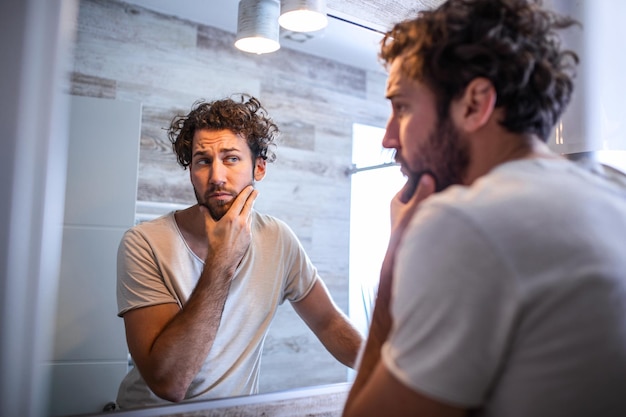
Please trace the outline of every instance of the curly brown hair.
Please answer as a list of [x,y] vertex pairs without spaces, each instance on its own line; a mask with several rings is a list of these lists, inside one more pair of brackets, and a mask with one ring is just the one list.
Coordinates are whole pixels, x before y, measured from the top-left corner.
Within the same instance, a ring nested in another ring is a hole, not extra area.
[[210,102],[197,101],[188,115],[178,115],[174,117],[167,132],[170,141],[177,156],[178,163],[185,169],[190,165],[192,156],[192,143],[195,132],[200,129],[218,130],[227,129],[245,138],[251,151],[253,158],[261,157],[271,163],[277,158],[271,148],[276,146],[276,141],[280,132],[277,126],[268,115],[266,110],[256,98],[246,94],[241,94],[238,101],[231,98],[227,98]]
[[553,127],[571,99],[575,67],[578,63],[578,56],[572,51],[562,50],[557,31],[579,23],[568,17],[560,16],[541,7],[541,0],[449,0],[433,11],[421,11],[416,18],[397,23],[381,40],[380,58],[387,65],[400,56],[404,58],[402,70],[408,76],[428,85],[436,94],[439,118],[447,117],[450,101],[461,96],[469,82],[477,77],[484,77],[490,80],[497,93],[496,107],[504,109],[504,118],[499,123],[513,133],[534,134],[546,142]]

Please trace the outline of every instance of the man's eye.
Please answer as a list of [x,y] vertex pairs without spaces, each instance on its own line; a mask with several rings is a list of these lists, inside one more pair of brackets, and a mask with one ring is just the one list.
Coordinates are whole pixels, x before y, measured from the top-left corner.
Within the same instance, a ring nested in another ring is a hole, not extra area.
[[209,163],[208,159],[200,159],[196,161],[196,164],[199,165],[205,165],[209,164]]
[[407,106],[403,104],[399,103],[394,105],[394,112],[397,113],[402,113],[406,110]]
[[231,163],[235,163],[239,161],[239,157],[235,156],[229,156],[225,158],[225,161]]

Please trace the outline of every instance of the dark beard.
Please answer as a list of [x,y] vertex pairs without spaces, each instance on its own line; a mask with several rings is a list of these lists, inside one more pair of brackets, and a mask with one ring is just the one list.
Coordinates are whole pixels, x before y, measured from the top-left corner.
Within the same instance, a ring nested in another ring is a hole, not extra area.
[[228,211],[232,204],[232,200],[229,202],[225,202],[219,201],[215,204],[201,204],[207,208],[212,218],[216,221],[220,220]]
[[461,141],[461,136],[448,117],[438,121],[434,132],[428,136],[426,145],[429,152],[424,152],[418,166],[418,171],[411,170],[401,155],[395,154],[396,161],[404,167],[407,180],[400,198],[402,202],[407,203],[414,194],[416,190],[422,175],[429,174],[435,180],[435,190],[439,192],[454,184],[461,184],[466,173],[469,162],[469,152],[466,144]]
[[[202,199],[194,186],[194,192],[198,205],[205,206],[214,220],[218,221],[227,213],[238,194],[230,190],[219,187],[211,187]],[[233,199],[227,202],[219,200],[212,200],[208,197],[217,191],[228,192],[233,196]],[[248,185],[254,185],[254,181],[252,179]]]
[[434,176],[436,183],[436,191],[441,191],[453,184],[461,184],[467,172],[469,164],[469,151],[467,143],[463,141],[459,132],[448,117],[438,122],[437,127],[433,133],[429,136],[428,141],[431,151],[433,161],[430,165],[430,174]]
[[209,212],[211,216],[215,221],[219,221],[226,213],[230,208],[235,197],[236,199],[236,194],[229,191],[233,196],[233,200],[227,202],[223,201],[210,200],[208,196],[217,191],[227,191],[217,187],[212,187],[207,191],[206,195],[201,198],[199,194],[194,187],[194,191],[198,204],[198,205],[206,207]]

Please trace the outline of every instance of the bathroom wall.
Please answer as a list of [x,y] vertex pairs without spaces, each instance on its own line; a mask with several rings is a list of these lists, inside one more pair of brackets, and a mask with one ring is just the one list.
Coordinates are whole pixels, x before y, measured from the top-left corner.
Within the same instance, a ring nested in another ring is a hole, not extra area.
[[54,329],[54,347],[49,365],[51,380],[47,416],[56,416],[101,411],[106,404],[115,400],[119,383],[128,370],[128,357],[123,326],[117,317],[115,281],[117,248],[124,231],[133,225],[137,187],[137,171],[141,117],[141,105],[135,102],[75,96],[70,99],[70,116],[67,179],[57,306]]
[[[171,17],[115,1],[81,0],[70,94],[75,95],[108,98],[142,103],[142,118],[137,191],[138,207],[155,207],[153,203],[194,204],[194,199],[187,172],[177,165],[164,130],[174,115],[187,112],[197,99],[215,99],[241,92],[249,93],[259,98],[282,130],[282,138],[277,150],[278,160],[268,167],[268,175],[258,186],[260,193],[254,208],[285,220],[298,236],[341,309],[348,311],[348,278],[350,179],[345,171],[351,164],[352,124],[356,122],[384,127],[390,108],[384,97],[385,72],[368,71],[283,48],[274,54],[256,56],[238,51],[233,46],[234,34]],[[346,381],[347,369],[329,355],[288,304],[280,309],[266,342],[261,371],[261,390],[265,392],[288,388]]]

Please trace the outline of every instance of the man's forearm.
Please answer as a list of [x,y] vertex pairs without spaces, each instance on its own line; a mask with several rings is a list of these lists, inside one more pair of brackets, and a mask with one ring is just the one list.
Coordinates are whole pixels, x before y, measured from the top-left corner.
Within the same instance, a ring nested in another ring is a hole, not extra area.
[[230,286],[230,279],[233,273],[228,270],[212,270],[207,266],[201,276],[196,287],[185,305],[173,318],[156,338],[150,350],[148,363],[140,369],[142,375],[155,394],[167,400],[176,402],[183,399],[189,386],[200,370],[214,342]]
[[329,337],[323,337],[321,340],[326,348],[338,361],[351,368],[355,367],[357,357],[363,341],[363,337],[345,316],[339,313],[326,333]]
[[372,316],[369,332],[359,366],[357,375],[353,384],[345,407],[349,409],[349,405],[357,396],[366,383],[380,360],[382,346],[387,339],[391,326],[391,318],[388,312],[388,306],[378,297]]
[[304,298],[292,304],[297,313],[315,334],[329,352],[338,360],[347,366],[353,367],[363,340],[362,336],[346,316],[335,304],[322,280],[318,278],[309,292]]
[[350,405],[358,395],[369,379],[372,373],[380,360],[381,353],[381,349],[388,337],[392,324],[392,320],[389,309],[390,307],[392,280],[393,265],[395,256],[394,254],[396,242],[392,237],[389,247],[382,265],[376,300],[372,315],[370,328],[355,380],[349,394],[345,409],[349,409]]

